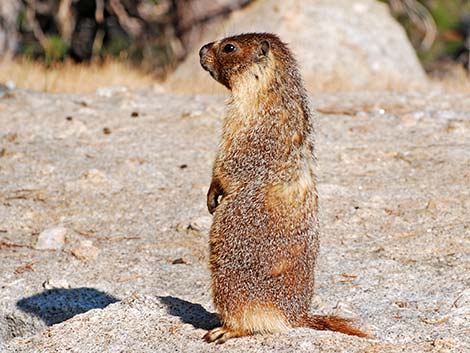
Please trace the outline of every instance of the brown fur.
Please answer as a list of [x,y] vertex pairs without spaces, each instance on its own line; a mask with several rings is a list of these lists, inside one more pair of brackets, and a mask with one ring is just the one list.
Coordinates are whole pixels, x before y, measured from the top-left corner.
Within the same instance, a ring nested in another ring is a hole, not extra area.
[[319,246],[318,235],[318,199],[316,189],[312,117],[303,85],[295,60],[285,44],[275,35],[264,33],[253,33],[231,37],[205,45],[200,51],[201,65],[218,81],[232,91],[223,125],[223,134],[213,171],[213,176],[207,199],[208,207],[214,218],[210,233],[210,267],[212,275],[212,292],[215,305],[222,318],[223,326],[206,333],[205,340],[222,343],[231,338],[258,333],[284,331],[291,327],[308,326],[316,329],[331,330],[364,337],[364,333],[351,327],[347,320],[331,316],[312,316],[308,314],[314,289],[314,268]]

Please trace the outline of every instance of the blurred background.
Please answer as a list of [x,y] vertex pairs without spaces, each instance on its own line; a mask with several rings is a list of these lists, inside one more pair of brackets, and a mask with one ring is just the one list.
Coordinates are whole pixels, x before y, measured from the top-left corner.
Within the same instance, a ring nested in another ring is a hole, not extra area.
[[[165,80],[196,46],[200,44],[201,37],[213,26],[221,23],[234,11],[249,6],[258,0],[0,0],[0,83],[21,87],[56,92],[92,91],[99,85],[125,84],[130,87],[140,87]],[[390,12],[404,28],[425,70],[431,77],[439,79],[468,76],[470,64],[470,0],[388,0],[383,2],[390,8]]]

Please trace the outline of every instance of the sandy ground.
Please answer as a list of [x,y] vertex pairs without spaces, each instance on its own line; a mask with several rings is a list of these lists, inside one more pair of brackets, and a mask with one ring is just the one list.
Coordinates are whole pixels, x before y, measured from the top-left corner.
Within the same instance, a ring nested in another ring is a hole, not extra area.
[[[98,96],[58,95],[16,91],[0,94],[0,335],[0,352],[393,352],[470,352],[470,96],[438,93],[367,93],[319,95],[311,97],[313,106],[318,109],[317,140],[322,248],[316,272],[316,295],[312,311],[355,317],[359,325],[375,335],[374,339],[361,339],[334,333],[300,329],[283,334],[249,337],[230,341],[222,346],[208,345],[200,339],[206,330],[218,323],[210,298],[207,239],[211,220],[204,203],[220,131],[224,97],[209,96],[178,96],[161,93],[102,90]],[[42,231],[59,228],[66,234],[58,250],[36,250]]]

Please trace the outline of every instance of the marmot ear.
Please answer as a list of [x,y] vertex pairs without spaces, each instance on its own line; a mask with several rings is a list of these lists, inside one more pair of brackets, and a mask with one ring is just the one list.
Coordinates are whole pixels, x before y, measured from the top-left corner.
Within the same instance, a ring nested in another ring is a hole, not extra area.
[[270,44],[268,40],[263,40],[258,46],[256,54],[257,59],[261,59],[267,56],[269,52],[270,48]]

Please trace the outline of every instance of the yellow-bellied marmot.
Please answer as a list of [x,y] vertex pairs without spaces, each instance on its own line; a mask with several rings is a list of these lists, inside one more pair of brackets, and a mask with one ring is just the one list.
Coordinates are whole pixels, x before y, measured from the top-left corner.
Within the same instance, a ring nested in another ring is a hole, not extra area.
[[295,60],[286,45],[276,35],[265,33],[251,33],[226,38],[203,46],[200,51],[200,64],[213,78],[232,91],[223,125],[223,135],[213,169],[213,177],[207,197],[208,210],[214,214],[210,235],[210,267],[212,275],[212,292],[215,305],[221,316],[223,325],[208,332],[204,337],[208,341],[222,343],[231,338],[259,333],[279,332],[289,328],[305,326],[321,330],[331,330],[364,337],[365,333],[350,326],[348,320],[334,316],[310,315],[309,311],[314,290],[314,268],[319,246],[318,233],[318,212],[312,118],[306,93]]

